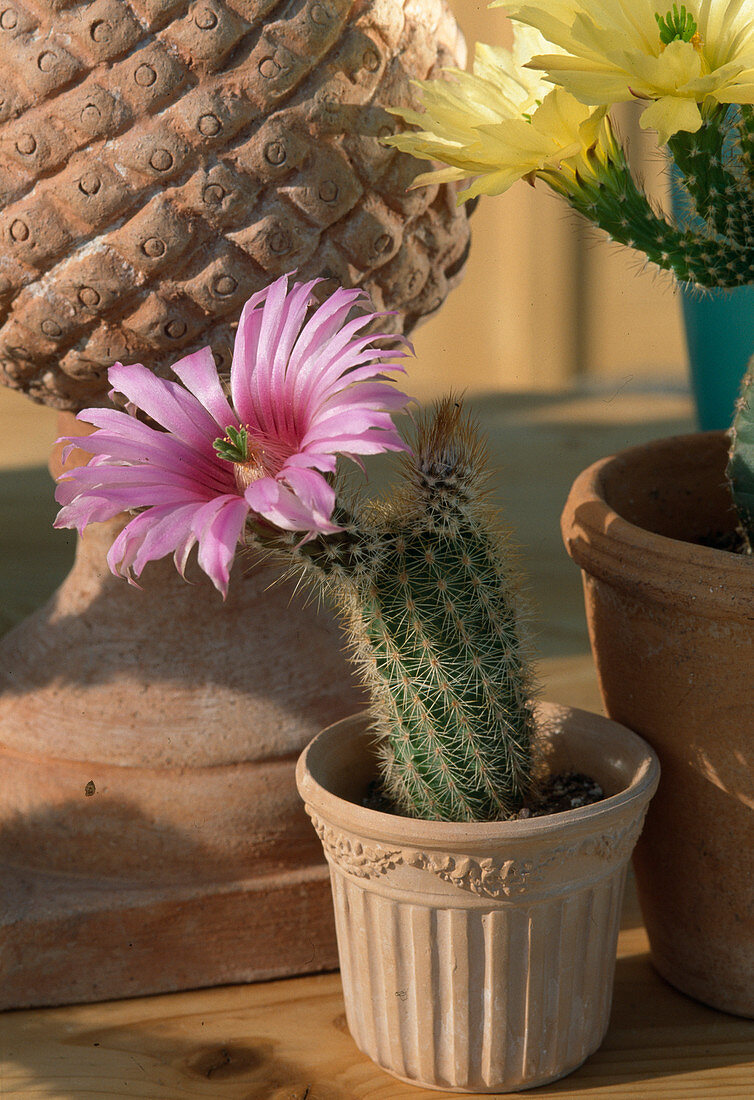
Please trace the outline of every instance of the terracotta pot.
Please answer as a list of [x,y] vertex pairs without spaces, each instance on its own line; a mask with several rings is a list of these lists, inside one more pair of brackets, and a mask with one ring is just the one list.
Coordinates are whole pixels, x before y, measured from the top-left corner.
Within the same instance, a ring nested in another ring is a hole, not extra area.
[[619,919],[626,867],[658,778],[657,758],[640,738],[608,720],[579,711],[546,706],[541,713],[548,758],[555,770],[584,770],[599,780],[610,797],[597,805],[531,820],[469,824],[421,821],[377,812],[360,804],[376,768],[373,743],[363,716],[343,720],[323,731],[301,755],[297,769],[298,786],[330,865],[347,1021],[357,1046],[389,1073],[412,1083],[464,1092],[498,1092],[532,1087],[565,1076],[600,1046],[608,1024]]
[[706,433],[662,440],[632,449],[591,466],[575,482],[562,517],[567,550],[583,570],[589,628],[603,695],[610,716],[640,733],[658,750],[664,774],[635,857],[638,885],[655,967],[675,987],[713,1006],[754,1017],[754,664],[754,563],[742,557],[698,544],[698,539],[731,531],[736,525],[724,479],[726,443],[723,433]]

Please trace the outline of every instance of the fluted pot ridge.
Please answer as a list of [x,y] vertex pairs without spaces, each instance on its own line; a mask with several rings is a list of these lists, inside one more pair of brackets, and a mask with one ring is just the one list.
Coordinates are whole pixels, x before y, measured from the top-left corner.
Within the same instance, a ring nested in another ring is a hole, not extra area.
[[574,1069],[600,1045],[608,1024],[621,903],[627,865],[660,773],[655,756],[643,741],[624,727],[585,712],[543,704],[537,716],[549,768],[586,771],[602,784],[607,796],[601,803],[543,818],[466,824],[411,819],[369,809],[361,800],[375,772],[373,746],[364,716],[343,720],[319,734],[298,760],[297,783],[330,865],[347,1022],[358,1047],[389,1072],[412,1083],[464,1092],[514,1091],[553,1081]]

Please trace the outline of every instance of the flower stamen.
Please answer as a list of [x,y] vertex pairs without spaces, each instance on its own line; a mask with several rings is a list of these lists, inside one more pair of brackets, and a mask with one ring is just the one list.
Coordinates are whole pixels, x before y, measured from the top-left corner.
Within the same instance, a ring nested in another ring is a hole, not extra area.
[[686,10],[685,5],[681,5],[680,11],[674,2],[672,11],[668,11],[663,18],[659,13],[655,13],[655,18],[658,24],[661,42],[664,47],[677,40],[693,43],[696,49],[701,45],[701,39],[698,33],[698,26],[692,14]]
[[219,458],[235,463],[247,461],[249,456],[249,433],[248,428],[244,426],[238,428],[227,426],[225,437],[214,439],[213,446]]
[[212,445],[220,458],[234,464],[234,473],[237,489],[242,493],[252,484],[268,474],[264,461],[265,452],[261,445],[251,440],[248,426],[237,428],[228,426],[225,437],[216,439]]

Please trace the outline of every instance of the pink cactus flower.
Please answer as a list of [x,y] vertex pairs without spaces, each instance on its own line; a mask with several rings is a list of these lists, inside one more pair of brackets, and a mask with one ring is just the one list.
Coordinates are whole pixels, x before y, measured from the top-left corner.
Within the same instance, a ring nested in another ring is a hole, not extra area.
[[[62,506],[54,525],[82,530],[90,523],[107,520],[125,510],[139,510],[114,541],[107,558],[111,571],[133,581],[148,562],[172,554],[182,576],[192,547],[198,543],[198,564],[225,596],[232,562],[250,514],[278,528],[302,533],[302,538],[339,530],[332,520],[336,493],[325,475],[334,473],[337,455],[353,456],[407,449],[390,417],[410,400],[383,377],[383,372],[404,370],[396,361],[411,351],[381,348],[375,344],[388,334],[359,335],[376,316],[362,291],[339,289],[312,311],[312,290],[320,280],[288,286],[287,274],[250,298],[241,314],[232,360],[229,395],[225,394],[209,347],[188,355],[172,367],[179,383],[156,377],[142,364],[114,364],[108,376],[114,390],[166,430],[154,429],[126,411],[94,408],[82,411],[78,418],[98,428],[93,434],[64,441],[93,455],[88,464],[65,472],[60,478],[55,498]],[[347,319],[358,304],[358,316]]]

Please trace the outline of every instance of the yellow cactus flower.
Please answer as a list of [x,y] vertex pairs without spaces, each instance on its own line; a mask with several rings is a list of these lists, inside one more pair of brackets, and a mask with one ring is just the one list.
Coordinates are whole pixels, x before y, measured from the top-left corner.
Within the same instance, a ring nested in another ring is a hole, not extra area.
[[706,117],[722,104],[754,104],[754,0],[686,0],[681,5],[670,0],[493,0],[492,6],[503,6],[514,20],[538,29],[554,48],[533,57],[528,64],[545,72],[548,78],[588,105],[608,105],[635,98],[649,102],[641,117],[642,127],[656,129],[661,144],[680,131],[697,132]]
[[411,187],[477,177],[459,197],[461,202],[481,194],[500,194],[521,178],[548,175],[579,164],[587,173],[594,160],[586,157],[586,151],[598,143],[603,130],[605,109],[589,109],[563,90],[543,81],[541,76],[524,67],[535,48],[542,48],[544,40],[518,27],[513,51],[477,43],[473,71],[445,70],[455,79],[418,81],[424,112],[393,107],[392,112],[420,129],[386,138],[386,143],[422,159],[439,161],[448,167],[417,176]]

